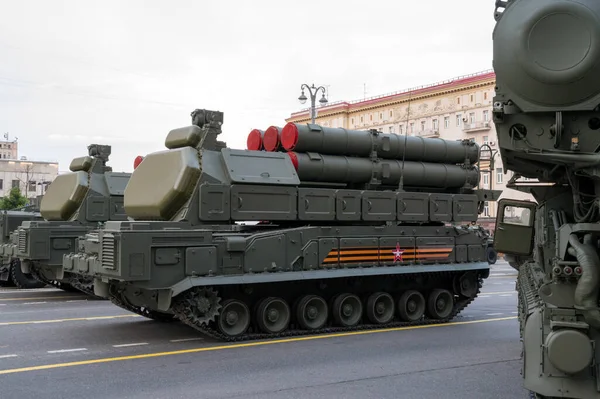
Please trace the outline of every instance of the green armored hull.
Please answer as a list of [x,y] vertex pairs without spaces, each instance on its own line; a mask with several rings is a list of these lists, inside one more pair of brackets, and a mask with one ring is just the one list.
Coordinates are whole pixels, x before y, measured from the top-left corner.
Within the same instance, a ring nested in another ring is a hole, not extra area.
[[110,151],[110,146],[94,145],[88,147],[89,156],[76,158],[70,164],[70,173],[59,175],[49,187],[40,205],[41,220],[24,221],[19,227],[16,233],[16,240],[12,249],[14,256],[20,259],[22,272],[31,274],[38,280],[65,289],[76,289],[93,296],[92,278],[89,274],[64,272],[62,262],[63,255],[76,250],[79,237],[94,229],[107,220],[127,220],[123,208],[123,192],[131,174],[114,172],[106,165]]
[[[510,0],[496,2],[493,42],[496,92],[493,102],[493,113],[503,165],[515,173],[506,186],[532,194],[535,202],[504,199],[499,202],[494,245],[497,250],[506,254],[511,265],[518,270],[519,318],[523,349],[522,375],[525,386],[534,398],[600,398],[600,349],[597,344],[600,337],[600,261],[598,240],[600,236],[600,157],[598,153],[600,146],[600,3],[596,0]],[[531,179],[522,182],[520,176]]]
[[[217,141],[223,118],[220,112],[197,110],[192,114],[193,126],[172,130],[165,141],[167,150],[147,155],[134,171],[125,191],[124,204],[129,221],[111,221],[79,241],[79,252],[63,256],[64,270],[93,270],[95,293],[122,307],[161,321],[178,319],[201,332],[226,341],[443,322],[449,321],[477,297],[482,281],[490,274],[486,257],[487,239],[481,231],[445,225],[449,223],[469,223],[475,221],[485,201],[497,199],[499,192],[475,190],[479,172],[471,161],[479,159],[477,145],[468,141],[453,142],[431,139],[420,142],[422,147],[448,148],[451,153],[440,153],[438,160],[428,151],[428,163],[412,159],[413,167],[394,171],[378,160],[376,147],[371,149],[372,158],[361,158],[355,153],[300,153],[234,150]],[[380,133],[342,130],[351,138],[359,135],[373,146]],[[300,132],[327,135],[338,132],[312,124],[308,131],[299,126]],[[315,168],[322,168],[319,181],[306,180]],[[343,180],[344,165],[358,172]],[[285,128],[274,130],[283,135]]]
[[15,286],[22,289],[40,288],[45,286],[46,284],[37,280],[31,275],[22,272],[21,267],[20,260],[14,256],[13,251],[14,246],[12,241],[16,239],[14,232],[22,222],[32,220],[38,220],[42,219],[39,212],[17,210],[13,211],[9,210],[0,212],[0,229],[2,241],[0,245],[0,285],[7,286]]

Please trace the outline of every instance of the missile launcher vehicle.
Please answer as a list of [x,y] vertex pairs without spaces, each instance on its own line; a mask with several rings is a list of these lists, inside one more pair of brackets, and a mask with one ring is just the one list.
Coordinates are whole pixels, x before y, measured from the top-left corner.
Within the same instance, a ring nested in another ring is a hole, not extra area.
[[493,102],[493,121],[496,127],[501,157],[505,168],[514,172],[507,187],[532,194],[535,201],[499,200],[494,245],[499,252],[507,254],[518,271],[517,284],[523,364],[522,373],[525,388],[529,390],[532,398],[600,398],[600,310],[599,303],[600,281],[600,78],[600,2],[596,0],[497,0],[494,15],[496,22],[493,34],[493,63],[496,76],[496,92]]
[[165,140],[166,149],[147,155],[134,171],[124,193],[124,205],[129,221],[107,221],[103,227],[81,239],[82,253],[63,256],[65,270],[84,261],[93,272],[95,294],[110,298],[120,306],[142,308],[183,323],[218,340],[233,341],[360,329],[448,322],[474,300],[490,270],[486,258],[487,238],[464,227],[445,226],[445,222],[475,222],[485,202],[498,199],[500,191],[477,190],[479,147],[472,141],[452,141],[294,124],[264,131],[265,142],[269,131],[283,144],[275,147],[253,142],[253,149],[270,147],[281,151],[232,150],[217,139],[224,121],[222,112],[197,109],[192,114],[192,125],[170,131]]
[[14,245],[12,243],[18,227],[23,221],[36,220],[44,220],[37,209],[24,208],[21,210],[9,210],[1,211],[0,216],[0,241],[0,286],[12,286],[24,289],[40,288],[47,285],[39,281],[32,276],[22,272],[19,259],[13,256]]
[[123,204],[123,194],[131,173],[114,172],[107,164],[111,150],[111,146],[94,144],[88,147],[88,156],[73,159],[70,165],[70,173],[59,175],[50,185],[40,204],[40,213],[44,220],[25,220],[17,229],[17,241],[14,245],[14,256],[20,259],[22,272],[30,274],[43,283],[49,284],[65,289],[72,287],[93,297],[92,278],[87,275],[88,270],[64,270],[62,260],[64,254],[74,250],[77,238],[96,228],[102,223],[108,220],[126,220]]

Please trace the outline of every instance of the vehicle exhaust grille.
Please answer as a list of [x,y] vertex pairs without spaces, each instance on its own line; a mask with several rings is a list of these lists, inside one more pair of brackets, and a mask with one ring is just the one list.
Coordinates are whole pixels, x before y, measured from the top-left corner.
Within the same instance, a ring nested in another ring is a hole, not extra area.
[[19,230],[18,233],[18,249],[20,253],[25,253],[27,248],[27,231],[25,230]]
[[104,234],[102,238],[102,242],[100,258],[101,258],[101,266],[106,269],[115,269],[116,249],[115,240],[113,234]]

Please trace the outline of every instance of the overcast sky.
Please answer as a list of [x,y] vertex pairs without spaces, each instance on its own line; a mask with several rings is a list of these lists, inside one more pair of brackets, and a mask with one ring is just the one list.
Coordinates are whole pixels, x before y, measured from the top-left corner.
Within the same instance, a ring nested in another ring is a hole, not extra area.
[[59,160],[59,170],[66,171],[72,158],[86,154],[86,146],[91,143],[112,145],[111,164],[115,171],[131,171],[134,156],[164,149],[164,139],[169,130],[190,124],[190,111],[196,108],[220,110],[225,113],[223,140],[232,148],[245,148],[246,137],[251,129],[283,124],[286,117],[304,107],[297,101],[302,83],[329,85],[329,101],[361,99],[365,83],[368,97],[492,68],[493,0],[360,1],[340,0],[304,0],[300,2],[267,0],[241,1],[146,0],[62,1],[34,0],[26,1],[0,0],[0,132],[19,139],[20,155],[35,159]]

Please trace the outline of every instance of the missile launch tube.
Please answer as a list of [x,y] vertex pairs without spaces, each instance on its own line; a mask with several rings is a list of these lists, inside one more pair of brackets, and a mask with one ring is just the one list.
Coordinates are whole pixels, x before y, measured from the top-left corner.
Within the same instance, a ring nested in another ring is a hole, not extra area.
[[247,148],[248,150],[259,151],[263,149],[264,148],[263,143],[264,131],[259,129],[253,129],[249,134],[247,138]]
[[[381,180],[383,185],[398,185],[402,172],[402,161],[394,160],[381,160],[374,162],[366,158],[351,157],[306,153],[288,152],[294,166],[301,181],[360,184],[368,183],[374,175]],[[404,161],[404,182],[405,186],[422,187],[433,187],[443,189],[461,188],[467,186],[476,187],[479,182],[479,170],[475,167],[469,167],[447,164]]]
[[385,159],[395,159],[402,160],[406,142],[406,149],[405,160],[413,161],[454,164],[463,163],[467,160],[474,164],[479,160],[479,147],[475,142],[446,140],[439,138],[427,138],[363,131],[324,127],[317,125],[303,125],[290,122],[285,125],[281,132],[281,144],[287,151],[306,152],[316,152],[321,154],[363,157],[369,157],[372,151],[374,141],[377,147],[377,157]]

